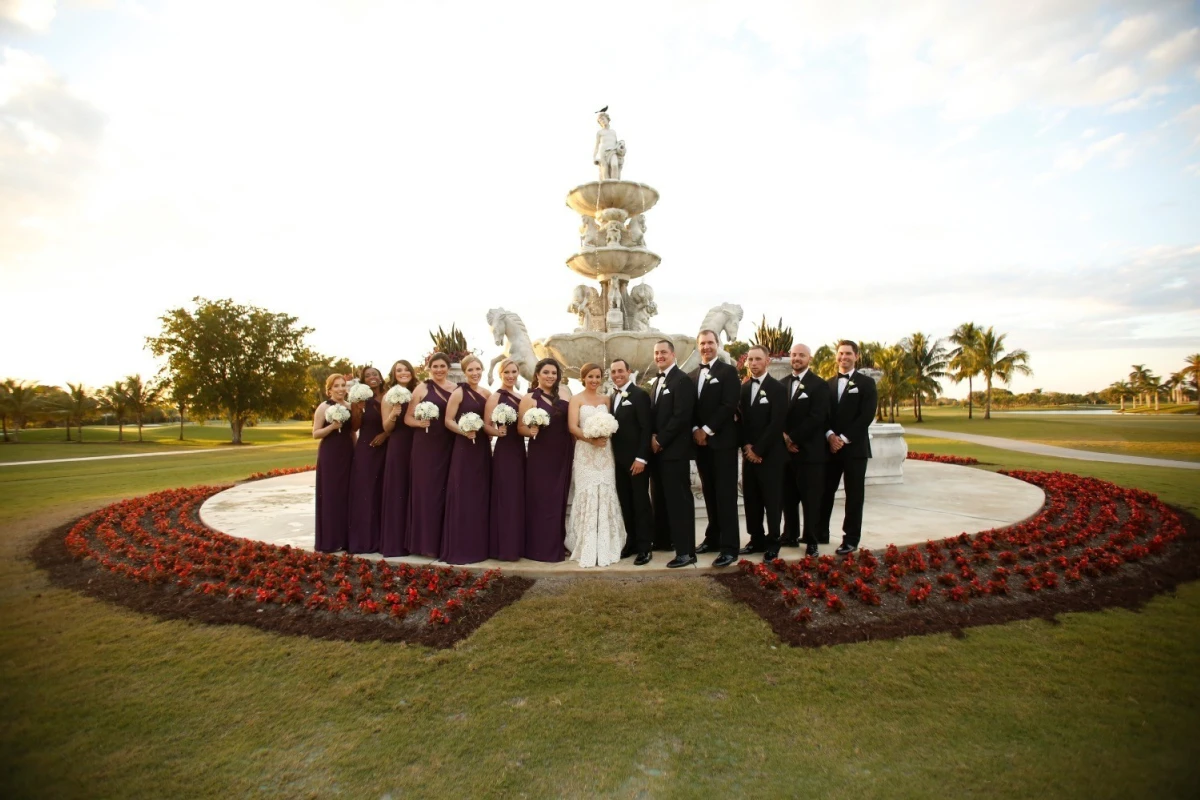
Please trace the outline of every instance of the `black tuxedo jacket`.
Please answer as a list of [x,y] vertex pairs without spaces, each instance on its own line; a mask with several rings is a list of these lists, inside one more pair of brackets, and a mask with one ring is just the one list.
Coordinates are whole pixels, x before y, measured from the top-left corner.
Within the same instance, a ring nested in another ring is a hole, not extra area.
[[838,375],[830,379],[827,384],[830,390],[830,428],[835,434],[844,435],[850,442],[841,452],[848,458],[868,458],[872,456],[868,429],[875,417],[877,406],[877,390],[874,380],[857,370],[853,373],[840,401],[838,397]]
[[765,459],[779,453],[786,455],[786,447],[782,438],[787,414],[787,395],[782,383],[765,373],[757,397],[751,402],[751,382],[742,383],[739,406],[739,441],[740,445],[751,444],[756,455]]
[[618,423],[618,429],[612,437],[614,459],[618,467],[627,470],[632,464],[634,460],[639,458],[648,463],[651,455],[651,405],[649,395],[641,388],[631,383],[624,389],[628,396],[622,399],[619,394],[615,394],[612,400],[612,412]]
[[809,369],[805,374],[799,388],[793,393],[794,376],[788,376],[784,384],[789,399],[786,418],[785,431],[800,451],[791,456],[804,463],[823,463],[828,460],[829,452],[826,434],[830,409],[830,397],[828,384]]
[[[708,427],[712,432],[705,446],[715,449],[734,449],[739,446],[735,418],[739,397],[739,377],[734,366],[717,360],[710,366],[708,381],[696,400],[692,426],[699,428]],[[700,366],[689,374],[695,394],[699,389]]]
[[676,364],[669,371],[662,389],[655,400],[655,390],[662,377],[656,378],[649,392],[652,405],[652,430],[662,450],[656,457],[667,461],[692,459],[694,446],[691,433],[695,396],[695,385]]

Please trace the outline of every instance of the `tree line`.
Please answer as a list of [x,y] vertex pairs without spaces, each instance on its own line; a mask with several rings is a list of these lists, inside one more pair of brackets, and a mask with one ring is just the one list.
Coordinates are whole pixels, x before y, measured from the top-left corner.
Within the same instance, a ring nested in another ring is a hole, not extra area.
[[1105,391],[1106,397],[1112,402],[1119,402],[1121,410],[1125,410],[1126,398],[1131,399],[1133,408],[1147,407],[1152,403],[1155,410],[1159,410],[1160,398],[1167,396],[1174,404],[1183,405],[1189,402],[1194,395],[1197,400],[1197,412],[1200,416],[1200,352],[1186,357],[1184,366],[1164,379],[1155,375],[1143,364],[1132,364],[1127,378],[1112,383]]

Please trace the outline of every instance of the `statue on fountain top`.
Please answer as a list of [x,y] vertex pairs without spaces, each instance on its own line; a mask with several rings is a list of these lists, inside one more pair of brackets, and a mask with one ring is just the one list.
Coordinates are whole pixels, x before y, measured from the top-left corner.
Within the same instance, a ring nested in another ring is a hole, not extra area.
[[628,305],[630,325],[629,330],[636,332],[649,332],[658,330],[650,326],[650,317],[658,313],[658,309],[654,299],[653,291],[650,285],[642,283],[629,289],[629,301]]
[[599,180],[620,180],[626,151],[624,141],[618,139],[616,132],[609,127],[610,118],[607,113],[601,112],[597,119],[601,129],[597,132],[593,156],[593,163],[599,166]]

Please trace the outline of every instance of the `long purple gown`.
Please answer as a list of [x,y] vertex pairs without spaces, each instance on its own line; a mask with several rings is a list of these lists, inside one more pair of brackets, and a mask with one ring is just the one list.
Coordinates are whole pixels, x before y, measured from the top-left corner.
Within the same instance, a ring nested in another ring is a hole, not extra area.
[[[487,559],[489,539],[489,504],[491,461],[490,437],[480,429],[474,442],[463,436],[455,435],[447,483],[445,516],[441,546],[440,560],[453,564],[472,564]],[[463,394],[456,421],[471,412],[483,417],[485,397],[471,390],[466,383],[460,383]]]
[[355,446],[351,476],[349,537],[347,550],[351,553],[377,553],[380,546],[380,518],[386,446],[371,447],[371,443],[383,430],[380,402],[373,397],[365,402],[358,433],[359,437]]
[[[316,475],[316,529],[315,550],[322,552],[333,552],[346,549],[348,540],[351,467],[354,453],[353,436],[347,423],[341,430],[323,437],[318,448]],[[330,400],[322,404],[322,410],[335,403]]]
[[439,408],[439,417],[432,421],[427,429],[414,429],[410,473],[409,518],[406,547],[410,553],[436,558],[440,555],[446,496],[446,485],[454,436],[445,426],[444,421],[449,396],[430,379],[425,382],[428,391],[423,401],[434,402]]
[[[510,425],[506,436],[497,438],[492,459],[492,469],[489,526],[489,558],[516,562],[523,557],[525,534],[525,486],[526,454],[524,438],[520,436],[515,423]],[[499,402],[509,406],[516,412],[520,405],[516,396],[504,389],[499,389]]]
[[404,423],[403,419],[409,404],[403,404],[400,408],[400,413],[388,441],[383,478],[383,492],[380,521],[381,533],[380,553],[387,558],[409,555],[405,546],[409,512],[410,466],[414,429]]
[[558,398],[550,399],[538,388],[531,393],[536,405],[550,414],[550,424],[540,429],[536,438],[530,438],[527,458],[525,495],[526,515],[525,558],[546,562],[559,562],[565,559],[565,538],[566,508],[570,486],[575,442],[567,423],[568,401]]

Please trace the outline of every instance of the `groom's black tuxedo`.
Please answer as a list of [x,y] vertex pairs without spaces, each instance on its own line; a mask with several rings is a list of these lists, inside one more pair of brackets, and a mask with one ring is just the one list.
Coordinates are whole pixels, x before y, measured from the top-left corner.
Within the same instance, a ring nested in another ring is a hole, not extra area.
[[799,451],[791,454],[785,475],[784,492],[784,541],[793,544],[800,539],[800,508],[803,507],[803,539],[806,544],[813,545],[828,542],[821,515],[825,467],[829,457],[829,447],[825,436],[830,408],[828,384],[811,370],[807,370],[799,381],[793,374],[784,381],[789,399],[785,431]]
[[868,428],[874,420],[877,404],[877,390],[873,380],[856,369],[845,383],[839,399],[839,376],[835,376],[828,381],[831,397],[831,411],[829,417],[829,429],[836,435],[844,436],[850,443],[831,455],[826,471],[822,510],[823,533],[827,538],[838,483],[844,478],[845,500],[845,517],[843,525],[843,543],[855,547],[859,545],[861,534],[867,460],[872,456]]
[[740,530],[737,508],[737,427],[735,418],[739,397],[739,378],[735,367],[717,359],[705,370],[703,364],[688,374],[697,393],[692,425],[693,430],[703,429],[708,433],[706,443],[695,447],[695,458],[701,482],[708,521],[703,542],[712,550],[720,549],[721,554],[737,555],[740,543]]
[[[639,553],[649,553],[652,547],[653,515],[649,494],[652,423],[650,398],[646,391],[630,382],[621,393],[613,393],[612,412],[618,423],[618,429],[611,439],[615,465],[616,486],[627,536],[627,546]],[[632,475],[630,470],[634,462],[640,459],[646,468],[638,475]]]
[[677,556],[695,556],[695,508],[690,486],[690,461],[694,450],[691,432],[695,395],[695,386],[678,365],[672,365],[665,377],[660,375],[652,385],[650,392],[652,407],[652,430],[662,450],[652,456],[652,483],[655,519],[655,547],[662,550],[672,546]]
[[[780,517],[782,508],[783,475],[787,459],[786,447],[782,437],[787,413],[787,394],[782,384],[765,372],[756,395],[753,390],[753,381],[747,381],[742,387],[739,408],[739,428],[741,445],[751,445],[755,454],[762,459],[761,463],[753,463],[743,455],[743,494],[747,529],[752,547],[778,552],[780,539]],[[764,539],[763,522],[765,511],[767,532]]]

